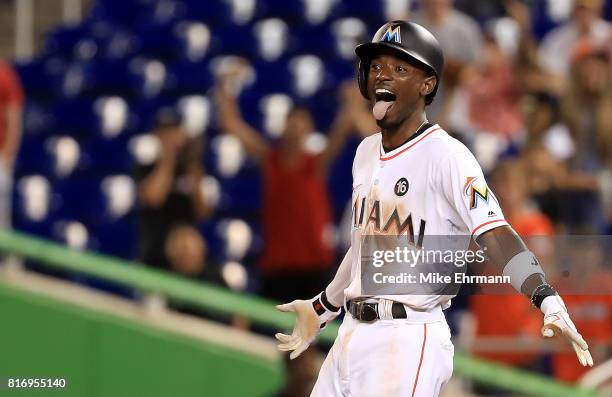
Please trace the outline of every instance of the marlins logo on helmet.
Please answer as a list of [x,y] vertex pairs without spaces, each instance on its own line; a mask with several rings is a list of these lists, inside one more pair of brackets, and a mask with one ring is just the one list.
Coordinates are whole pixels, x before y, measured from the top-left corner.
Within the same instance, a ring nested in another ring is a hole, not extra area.
[[390,25],[392,26],[389,26],[384,34],[380,40],[381,42],[383,41],[401,43],[401,29],[400,25],[394,25],[396,26]]

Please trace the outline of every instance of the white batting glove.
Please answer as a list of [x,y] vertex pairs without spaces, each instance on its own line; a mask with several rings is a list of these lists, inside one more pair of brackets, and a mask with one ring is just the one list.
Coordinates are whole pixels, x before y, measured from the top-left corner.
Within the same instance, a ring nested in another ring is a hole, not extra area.
[[309,300],[295,300],[289,303],[276,306],[280,311],[287,312],[295,312],[297,316],[293,331],[291,335],[281,333],[277,333],[274,337],[279,341],[278,348],[281,351],[290,351],[290,359],[295,359],[308,348],[328,322],[334,319],[340,312],[340,310],[334,311],[330,304],[329,308],[322,304],[321,297],[324,292]]
[[563,335],[568,339],[576,353],[579,361],[582,366],[593,366],[593,360],[588,348],[588,344],[578,332],[576,327],[570,318],[564,303],[560,296],[555,295],[546,297],[543,301],[540,308],[544,314],[544,324],[541,330],[543,337],[550,338],[556,335]]

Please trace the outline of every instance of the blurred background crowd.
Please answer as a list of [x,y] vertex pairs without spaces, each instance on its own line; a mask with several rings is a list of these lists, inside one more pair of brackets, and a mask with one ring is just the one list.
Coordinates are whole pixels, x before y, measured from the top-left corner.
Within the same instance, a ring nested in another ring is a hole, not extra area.
[[[426,26],[441,42],[446,62],[441,87],[426,115],[474,151],[502,205],[506,218],[523,237],[567,234],[604,235],[612,233],[612,4],[603,0],[301,0],[87,0],[82,19],[50,29],[31,58],[4,61],[0,65],[0,219],[2,226],[62,242],[75,249],[90,249],[204,281],[282,301],[314,296],[326,285],[347,248],[349,235],[352,157],[361,138],[378,131],[367,105],[355,85],[355,45],[367,41],[386,20],[409,19]],[[464,296],[455,300],[448,316],[466,346],[486,345],[485,339],[502,349],[478,354],[501,362],[547,373],[573,383],[583,374],[571,351],[546,355],[536,347],[541,317],[522,296]],[[612,323],[611,295],[565,299],[578,327],[592,346],[596,361],[609,358]],[[299,383],[311,380],[299,362],[291,364]],[[513,348],[522,340],[526,347],[520,352]],[[508,311],[500,318],[499,307]],[[300,395],[294,390],[281,395]]]

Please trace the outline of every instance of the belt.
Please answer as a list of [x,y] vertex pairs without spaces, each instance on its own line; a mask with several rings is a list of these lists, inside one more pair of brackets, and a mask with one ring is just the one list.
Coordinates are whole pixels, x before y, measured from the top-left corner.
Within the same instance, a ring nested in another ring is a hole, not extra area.
[[[380,319],[378,307],[378,302],[372,302],[351,300],[347,302],[347,307],[348,311],[355,319],[366,322],[371,322]],[[403,304],[398,302],[393,302],[391,311],[394,319],[407,319],[407,313]]]

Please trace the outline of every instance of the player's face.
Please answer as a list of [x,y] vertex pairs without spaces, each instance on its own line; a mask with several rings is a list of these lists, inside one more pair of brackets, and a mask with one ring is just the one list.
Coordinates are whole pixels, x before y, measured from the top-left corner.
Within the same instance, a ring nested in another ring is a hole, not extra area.
[[[392,128],[399,125],[411,116],[425,96],[432,91],[435,85],[435,77],[430,76],[423,70],[414,66],[405,59],[399,58],[390,53],[383,52],[371,60],[368,76],[368,92],[375,113],[378,125],[382,128]],[[386,106],[377,105],[377,102],[384,102]]]

